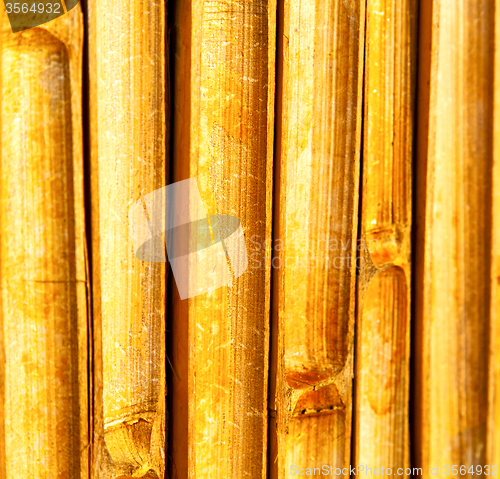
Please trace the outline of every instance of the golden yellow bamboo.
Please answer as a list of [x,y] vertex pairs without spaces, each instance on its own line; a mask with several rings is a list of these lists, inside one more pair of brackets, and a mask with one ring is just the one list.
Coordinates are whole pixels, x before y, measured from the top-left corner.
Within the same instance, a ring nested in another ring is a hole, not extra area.
[[494,38],[495,46],[493,96],[494,94],[493,113],[493,156],[492,179],[491,252],[490,292],[491,296],[490,305],[490,340],[489,389],[488,436],[486,464],[500,464],[500,348],[500,207],[500,2],[495,0],[495,17]]
[[360,255],[361,269],[358,288],[355,430],[355,461],[361,475],[371,474],[367,468],[389,467],[396,472],[400,467],[404,471],[409,465],[409,383],[411,275],[412,158],[415,76],[416,70],[416,0],[368,0],[367,8],[363,175]]
[[277,365],[276,394],[278,455],[272,477],[292,477],[301,469],[328,466],[344,468],[350,464],[355,286],[358,194],[361,135],[361,110],[365,7],[363,1],[307,0],[302,2],[284,1],[282,123],[280,142],[278,230],[273,266],[277,268]]
[[418,197],[426,199],[418,204],[417,211],[424,222],[424,230],[418,232],[418,256],[421,263],[417,272],[415,288],[418,293],[416,301],[417,357],[419,368],[416,417],[417,457],[425,477],[430,477],[428,465],[439,466],[439,474],[445,474],[445,465],[464,465],[469,472],[470,466],[484,465],[486,458],[488,351],[488,323],[490,304],[490,276],[491,180],[493,128],[494,3],[486,0],[433,0],[431,18],[428,0],[421,5],[432,36],[432,47],[430,51],[430,74],[421,78],[423,94],[428,80],[430,91],[429,101],[424,101],[418,117],[422,119],[422,127],[419,131],[418,182]]
[[[104,440],[115,470],[113,477],[124,474],[140,477],[153,472],[159,478],[164,478],[166,413],[165,408],[165,347],[166,269],[164,263],[147,263],[136,258],[129,229],[129,208],[146,195],[166,185],[167,177],[165,117],[166,113],[166,96],[165,5],[163,1],[153,2],[134,0],[119,3],[108,0],[94,3],[97,76],[97,158],[94,151],[93,162],[97,161],[99,216],[100,305],[102,320],[102,377]],[[107,456],[98,453],[104,462]]]
[[12,479],[22,477],[37,479],[89,477],[88,357],[87,258],[84,218],[81,108],[82,83],[81,79],[83,28],[80,7],[40,27],[13,34],[2,9],[2,27],[0,35],[0,106],[1,110],[0,191],[0,266],[4,361],[2,365],[2,392],[5,417],[1,477]]
[[[181,1],[177,11],[178,47],[176,59],[176,112],[174,140],[175,181],[195,176],[208,214],[226,214],[238,217],[243,227],[247,248],[255,235],[261,243],[271,237],[272,163],[274,116],[275,15],[276,5],[273,0],[218,2],[197,0],[193,2]],[[174,446],[172,462],[179,477],[203,478],[224,477],[266,477],[268,329],[270,279],[268,258],[262,257],[259,264],[249,264],[245,273],[226,286],[184,301],[176,298],[173,332],[184,342],[176,345],[173,354],[173,388],[184,395],[175,400],[170,414],[184,423],[186,452]],[[177,323],[187,321],[187,329]]]

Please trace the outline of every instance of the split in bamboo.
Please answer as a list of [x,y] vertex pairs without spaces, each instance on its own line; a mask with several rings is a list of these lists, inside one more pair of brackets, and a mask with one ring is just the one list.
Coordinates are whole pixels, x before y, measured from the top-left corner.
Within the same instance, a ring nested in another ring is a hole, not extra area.
[[363,175],[360,253],[360,268],[357,316],[356,393],[354,446],[354,461],[356,465],[373,468],[385,467],[406,469],[409,465],[409,390],[411,246],[411,229],[412,201],[411,194],[414,99],[416,64],[416,0],[370,0],[367,4]]
[[97,132],[97,76],[96,69],[97,65],[96,24],[96,0],[86,0],[83,10],[85,18],[87,45],[87,76],[88,88],[87,92],[88,108],[87,125],[89,129],[88,143],[90,158],[90,189],[91,193],[87,198],[87,204],[91,205],[87,212],[90,216],[90,232],[89,257],[91,280],[91,303],[92,313],[91,344],[89,352],[92,356],[92,389],[90,393],[92,398],[91,423],[91,456],[90,460],[92,477],[103,478],[112,474],[112,463],[107,452],[104,441],[103,391],[102,330],[100,284],[99,210],[99,198]]
[[248,270],[229,285],[182,302],[175,290],[172,361],[175,372],[172,379],[172,411],[174,434],[179,433],[180,446],[172,445],[172,470],[180,477],[203,479],[218,477],[266,477],[268,340],[269,293],[270,285],[269,258],[259,255],[258,262],[251,262],[250,238],[262,244],[271,236],[272,166],[274,115],[274,82],[276,5],[274,0],[196,1],[178,1],[176,24],[177,37],[174,154],[175,181],[196,177],[208,214],[226,214],[238,217],[244,229],[249,258]]
[[358,195],[361,136],[361,112],[365,1],[345,2],[337,0],[295,2],[286,0],[284,4],[282,117],[279,175],[277,234],[279,261],[276,292],[277,350],[277,371],[275,397],[271,397],[271,409],[277,408],[278,456],[271,471],[273,477],[283,478],[292,476],[291,466],[320,467],[325,464],[342,468],[350,464],[355,286]]
[[89,478],[88,356],[87,259],[84,219],[82,141],[81,117],[83,24],[79,7],[49,23],[13,34],[2,8],[0,40],[0,107],[1,111],[0,190],[0,256],[2,348],[2,382],[3,436],[0,442],[0,477],[10,479],[18,478],[49,479],[56,477]]
[[[106,462],[95,467],[112,478],[125,474],[140,477],[147,474],[164,478],[166,413],[165,402],[165,343],[166,269],[164,263],[145,263],[136,258],[129,229],[129,208],[146,195],[167,185],[166,136],[166,92],[165,1],[154,2],[131,0],[124,2],[105,0],[91,4],[91,13],[96,23],[90,53],[95,56],[96,71],[97,97],[96,123],[90,131],[97,135],[92,153],[95,200],[99,201],[99,230],[92,233],[99,236],[99,274],[100,316],[101,324],[97,326],[97,350],[102,347],[102,365],[97,365],[96,371],[102,371],[102,377],[95,382],[102,385],[102,420],[95,418],[96,426],[103,422],[105,451],[96,455],[97,459]],[[96,447],[104,446],[98,435],[95,439]]]

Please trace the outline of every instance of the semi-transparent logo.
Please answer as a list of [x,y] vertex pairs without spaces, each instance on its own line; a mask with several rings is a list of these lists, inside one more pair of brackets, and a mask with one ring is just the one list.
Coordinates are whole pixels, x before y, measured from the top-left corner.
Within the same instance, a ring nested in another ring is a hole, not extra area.
[[79,2],[79,0],[27,0],[19,1],[4,0],[4,3],[12,30],[14,33],[38,26],[53,20],[58,17],[63,15],[73,9]]
[[129,226],[135,254],[140,261],[153,262],[170,262],[181,299],[190,298],[229,284],[244,273],[248,265],[245,237],[239,219],[229,215],[207,215],[195,178],[191,178],[167,186],[150,193],[132,205],[129,210]]

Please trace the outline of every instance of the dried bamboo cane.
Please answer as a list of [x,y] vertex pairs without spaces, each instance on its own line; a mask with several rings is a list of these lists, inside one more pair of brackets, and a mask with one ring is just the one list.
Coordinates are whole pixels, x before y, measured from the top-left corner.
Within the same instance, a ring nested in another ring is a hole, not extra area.
[[[226,214],[238,217],[243,227],[247,246],[252,238],[260,243],[271,237],[271,219],[273,130],[274,124],[275,2],[266,0],[209,1],[196,0],[192,2],[181,1],[177,7],[176,110],[174,141],[175,181],[195,176],[208,214]],[[269,293],[270,287],[269,258],[259,256],[259,263],[249,263],[247,270],[231,284],[182,302],[177,295],[172,335],[179,339],[172,351],[174,396],[171,412],[183,445],[187,445],[187,451],[175,446],[172,451],[172,470],[175,477],[207,478],[222,477],[266,477],[268,338]]]
[[89,478],[88,356],[87,259],[84,218],[81,110],[82,22],[80,8],[75,9],[45,25],[12,34],[3,9],[0,39],[0,107],[1,111],[0,190],[0,247],[1,317],[4,354],[2,364],[1,387],[5,421],[0,476],[9,479],[20,478]]
[[400,468],[405,471],[409,464],[409,382],[411,272],[412,158],[415,77],[416,67],[416,0],[369,0],[367,4],[367,26],[366,43],[364,141],[361,234],[361,268],[358,292],[355,431],[355,462],[362,476],[368,474],[368,468],[391,468],[395,472]]
[[[486,458],[488,335],[488,321],[490,305],[490,273],[491,181],[493,128],[494,2],[483,0],[434,0],[431,5],[427,0],[422,5],[424,27],[432,36],[431,49],[421,52],[425,61],[430,53],[430,70],[423,69],[420,84],[423,101],[419,111],[418,156],[417,213],[423,221],[423,229],[418,231],[417,257],[421,263],[417,270],[415,289],[416,293],[417,359],[419,369],[416,412],[417,458],[425,477],[431,477],[428,466],[439,467],[439,474],[445,474],[445,465],[464,465],[468,471],[471,466],[484,465]],[[424,98],[428,87],[429,91],[428,101]]]
[[492,254],[490,280],[491,295],[490,338],[490,357],[489,372],[490,376],[488,422],[488,442],[486,464],[493,465],[500,465],[500,384],[500,318],[500,2],[495,1],[495,50],[494,67],[493,140],[493,156],[492,179],[491,253]]
[[[166,147],[165,2],[150,2],[139,0],[120,2],[107,0],[94,3],[97,92],[97,153],[92,153],[97,164],[98,190],[94,196],[99,202],[99,237],[100,310],[102,319],[102,376],[104,441],[114,467],[113,478],[121,474],[164,478],[166,413],[165,406],[165,343],[166,271],[164,263],[147,263],[136,259],[129,228],[129,208],[146,195],[166,185],[167,177]],[[100,471],[106,471],[106,465],[99,465]],[[105,461],[105,453],[96,455]]]
[[282,124],[280,141],[280,154],[276,253],[277,281],[277,364],[276,393],[278,456],[272,459],[272,477],[284,478],[325,465],[344,468],[350,464],[355,286],[355,270],[360,149],[361,145],[361,109],[365,6],[363,1],[307,0],[300,2],[284,1]]

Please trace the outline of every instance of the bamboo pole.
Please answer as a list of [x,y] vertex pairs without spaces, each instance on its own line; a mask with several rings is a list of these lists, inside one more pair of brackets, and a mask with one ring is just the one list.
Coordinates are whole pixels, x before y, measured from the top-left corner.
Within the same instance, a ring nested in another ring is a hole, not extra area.
[[[118,2],[107,0],[94,3],[96,27],[95,51],[97,67],[97,153],[93,153],[93,163],[97,162],[98,191],[94,197],[99,201],[99,218],[100,304],[102,327],[102,376],[104,441],[114,468],[111,478],[125,474],[141,477],[147,474],[164,478],[166,416],[165,403],[165,345],[166,271],[164,263],[147,263],[136,258],[129,229],[129,208],[146,195],[166,185],[167,181],[166,142],[165,3],[136,0]],[[105,464],[97,466],[102,472],[110,468]],[[97,454],[105,462],[106,453]]]
[[500,420],[500,357],[499,353],[500,341],[500,3],[495,1],[495,49],[494,66],[493,141],[492,193],[491,242],[491,263],[490,282],[491,294],[490,331],[489,398],[488,421],[488,440],[486,464],[500,464],[500,434],[499,430]]
[[367,467],[374,468],[388,467],[396,471],[410,466],[409,427],[411,264],[412,180],[412,154],[415,80],[416,66],[416,0],[369,0],[367,6],[364,137],[361,237],[361,267],[358,291],[355,432],[355,464],[360,466],[361,475],[367,475]]
[[3,330],[2,392],[5,424],[0,476],[9,479],[23,477],[36,479],[89,477],[88,357],[87,260],[84,217],[81,111],[82,21],[80,9],[76,9],[40,27],[13,34],[3,11],[0,38],[1,149],[0,154],[0,236],[1,313]]
[[[494,35],[494,3],[486,0],[435,0],[431,6],[427,0],[422,6],[428,31],[432,34],[432,48],[422,53],[430,56],[430,69],[427,77],[420,77],[424,102],[418,114],[423,126],[419,127],[418,186],[418,216],[424,220],[423,229],[418,231],[417,253],[421,263],[416,276],[417,363],[419,368],[416,425],[417,437],[416,458],[426,477],[430,477],[429,464],[445,474],[444,465],[464,465],[469,472],[470,466],[484,465],[486,460],[488,352],[488,321],[490,305],[491,190],[492,146]],[[430,95],[425,102],[427,84]],[[473,477],[468,471],[465,477]]]
[[[274,117],[275,2],[266,0],[252,1],[216,2],[197,0],[193,2],[180,1],[177,9],[176,28],[177,34],[176,81],[174,155],[175,181],[195,177],[208,214],[234,215],[241,221],[248,249],[251,238],[262,243],[271,237],[272,162]],[[173,401],[171,413],[177,423],[176,430],[185,430],[180,436],[188,451],[173,446],[172,469],[180,477],[202,478],[225,477],[266,477],[269,286],[269,258],[259,257],[259,264],[248,264],[248,269],[228,286],[182,301],[175,290],[173,336],[181,341],[172,349],[173,375],[173,390],[181,393]]]
[[275,399],[277,412],[278,456],[271,459],[273,477],[291,477],[303,469],[326,466],[344,468],[350,464],[353,357],[357,221],[360,145],[365,2],[344,2],[333,0],[307,0],[299,2],[284,1],[282,121],[280,143],[280,154],[276,253],[277,283],[276,291],[277,311],[277,370]]

